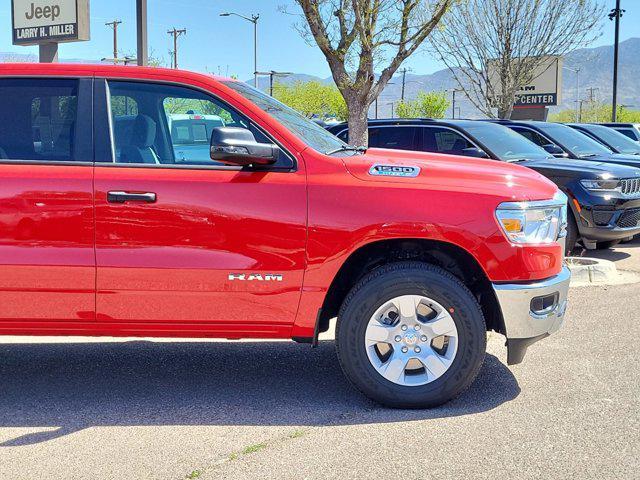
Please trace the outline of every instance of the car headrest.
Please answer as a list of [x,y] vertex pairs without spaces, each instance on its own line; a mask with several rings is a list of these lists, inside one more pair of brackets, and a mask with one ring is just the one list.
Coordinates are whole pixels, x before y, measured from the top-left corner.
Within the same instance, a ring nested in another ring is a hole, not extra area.
[[0,146],[0,159],[8,159],[8,157],[5,151]]
[[144,148],[153,146],[155,141],[156,133],[156,123],[148,116],[141,114],[136,116],[133,125],[132,139],[130,143],[139,148]]

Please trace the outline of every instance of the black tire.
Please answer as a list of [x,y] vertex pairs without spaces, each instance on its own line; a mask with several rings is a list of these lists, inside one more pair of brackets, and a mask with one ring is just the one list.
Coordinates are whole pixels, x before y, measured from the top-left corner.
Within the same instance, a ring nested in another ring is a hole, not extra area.
[[622,240],[613,240],[609,241],[605,241],[597,242],[596,245],[596,249],[600,250],[604,250],[612,248],[619,244]]
[[567,231],[565,247],[565,255],[570,256],[573,252],[575,250],[579,235],[577,224],[573,212],[569,208],[567,218]]
[[[378,268],[366,276],[354,286],[345,299],[339,313],[336,328],[336,349],[341,366],[348,379],[364,394],[373,400],[389,407],[402,408],[426,408],[438,406],[454,398],[470,386],[476,376],[484,360],[486,348],[486,325],[480,306],[470,291],[455,277],[441,268],[421,262],[398,262]],[[458,331],[458,349],[452,364],[442,376],[431,382],[420,386],[404,386],[391,382],[378,373],[369,360],[364,341],[367,324],[377,309],[384,303],[395,297],[412,294],[426,296],[437,302],[448,310],[453,309],[452,317]]]

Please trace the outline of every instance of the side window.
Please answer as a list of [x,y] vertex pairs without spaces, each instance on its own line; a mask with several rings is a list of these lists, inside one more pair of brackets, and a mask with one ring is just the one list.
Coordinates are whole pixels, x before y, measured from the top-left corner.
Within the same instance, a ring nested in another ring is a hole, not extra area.
[[527,128],[517,127],[513,127],[512,129],[526,138],[537,145],[542,147],[546,145],[553,144],[551,141],[534,131]]
[[460,155],[464,153],[464,149],[475,146],[459,133],[449,128],[435,127],[424,127],[424,143],[428,150],[432,152],[443,153],[447,154]]
[[338,133],[337,137],[341,140],[346,143],[348,143],[348,129],[346,130],[344,130],[339,133]]
[[369,146],[377,148],[395,149],[406,150],[414,150],[417,148],[416,141],[416,127],[401,127],[374,127],[369,129]]
[[2,79],[0,85],[0,159],[50,161],[73,161],[77,159],[75,152],[75,144],[77,124],[78,92],[78,80],[37,79]]
[[[223,165],[210,159],[210,141],[212,129],[217,127],[232,126],[250,129],[259,143],[273,143],[245,117],[216,99],[204,93],[184,87],[136,82],[110,81],[109,88],[113,142],[115,149],[115,162],[120,163],[170,165],[193,165],[208,166]],[[291,164],[291,160],[283,153],[277,164]]]
[[621,133],[629,138],[633,140],[638,141],[640,138],[633,129],[621,128],[617,129],[616,130],[620,133]]

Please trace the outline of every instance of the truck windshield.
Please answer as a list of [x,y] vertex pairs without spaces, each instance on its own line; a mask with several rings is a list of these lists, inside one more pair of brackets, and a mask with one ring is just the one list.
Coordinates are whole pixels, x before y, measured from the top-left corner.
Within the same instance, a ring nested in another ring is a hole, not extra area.
[[330,133],[322,127],[284,104],[245,83],[237,81],[223,81],[222,83],[240,94],[273,117],[310,147],[319,152],[326,154],[333,152],[346,152],[350,154],[358,153],[354,149],[347,150],[349,146]]
[[605,143],[612,146],[619,152],[625,154],[640,154],[640,145],[626,136],[611,128],[600,125],[581,125],[584,129],[591,133],[596,137],[600,139]]
[[510,129],[501,125],[490,123],[476,122],[470,126],[466,126],[465,130],[483,144],[497,156],[499,160],[508,161],[516,161],[526,159],[543,159],[552,157],[546,151],[521,135]]
[[553,140],[578,157],[586,157],[600,155],[609,155],[613,152],[603,145],[584,134],[579,132],[568,126],[555,123],[545,123],[541,122],[536,124],[538,128]]

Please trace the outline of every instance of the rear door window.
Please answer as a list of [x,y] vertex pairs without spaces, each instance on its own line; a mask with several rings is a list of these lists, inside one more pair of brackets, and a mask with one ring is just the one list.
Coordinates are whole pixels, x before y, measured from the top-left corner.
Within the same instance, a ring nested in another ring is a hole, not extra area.
[[88,158],[79,158],[77,144],[79,126],[78,117],[78,98],[79,84],[78,80],[56,79],[0,79],[0,155],[0,159],[35,161],[61,161],[92,160]]
[[510,127],[510,128],[523,136],[537,145],[542,146],[553,144],[555,143],[541,135],[535,131],[527,128],[521,127]]
[[389,127],[375,127],[369,128],[369,146],[376,148],[396,149],[405,150],[417,150],[419,147],[416,142],[417,138],[417,127],[391,126]]

